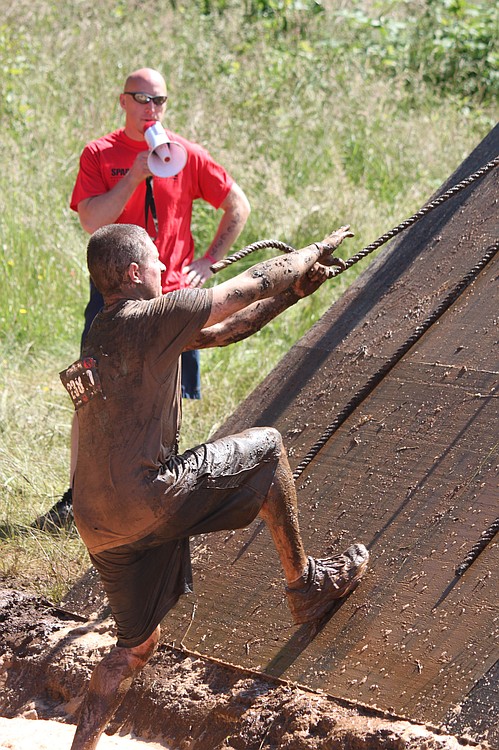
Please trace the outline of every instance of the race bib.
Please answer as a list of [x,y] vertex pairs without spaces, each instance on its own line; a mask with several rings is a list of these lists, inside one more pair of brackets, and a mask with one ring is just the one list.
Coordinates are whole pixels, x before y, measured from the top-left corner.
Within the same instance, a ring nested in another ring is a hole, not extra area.
[[75,362],[66,369],[60,372],[61,381],[68,392],[74,404],[75,410],[78,410],[92,399],[99,395],[105,399],[97,369],[97,363],[95,359],[91,357],[86,357]]

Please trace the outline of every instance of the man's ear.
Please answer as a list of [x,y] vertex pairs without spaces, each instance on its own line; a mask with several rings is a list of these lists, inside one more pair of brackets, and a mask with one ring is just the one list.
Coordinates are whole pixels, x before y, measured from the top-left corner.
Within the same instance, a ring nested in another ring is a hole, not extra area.
[[125,98],[125,94],[121,93],[119,97],[119,102],[122,109],[124,110],[126,109],[125,104],[126,99]]
[[133,285],[141,284],[142,280],[139,265],[135,262],[131,262],[127,270],[126,275],[126,279]]

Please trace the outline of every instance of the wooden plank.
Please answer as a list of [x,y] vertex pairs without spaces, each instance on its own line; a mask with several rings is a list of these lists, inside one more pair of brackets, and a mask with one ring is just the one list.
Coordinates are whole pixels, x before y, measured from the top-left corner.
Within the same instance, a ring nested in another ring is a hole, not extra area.
[[[266,531],[257,523],[252,529],[207,540],[211,554],[201,548],[196,568],[202,569],[196,615],[183,644],[190,648],[269,673],[432,724],[441,724],[450,707],[464,699],[478,677],[497,660],[497,583],[491,574],[498,562],[498,547],[492,543],[462,578],[457,579],[453,571],[483,530],[493,521],[497,512],[497,481],[498,437],[491,411],[484,406],[476,415],[474,401],[468,398],[468,390],[485,386],[482,374],[467,373],[466,383],[445,382],[435,387],[435,366],[403,363],[394,378],[387,379],[360,412],[332,439],[300,486],[305,499],[302,528],[308,547],[316,554],[347,545],[354,537],[367,543],[372,553],[372,569],[360,588],[342,605],[318,634],[309,625],[293,631],[284,600],[280,572]],[[415,418],[413,407],[424,391],[426,400]],[[375,438],[382,423],[382,439]],[[438,421],[433,421],[438,403]]]
[[[318,632],[308,626],[293,630],[285,602],[278,562],[263,524],[255,523],[251,529],[202,540],[196,548],[196,569],[200,571],[196,612],[193,622],[185,603],[174,616],[177,626],[190,628],[182,643],[195,650],[288,679],[419,721],[442,726],[497,660],[498,589],[495,575],[499,552],[497,544],[491,543],[461,579],[453,573],[482,532],[497,518],[499,437],[497,428],[499,370],[495,297],[491,291],[499,272],[497,259],[389,374],[327,443],[298,481],[303,535],[310,553],[323,554],[340,549],[356,539],[367,544],[373,557],[370,573],[362,584]],[[318,410],[308,417],[318,434],[334,416],[334,411]],[[375,371],[384,361],[374,355],[368,358],[369,372]],[[298,434],[305,448],[306,430]],[[337,360],[336,349],[329,356]]]

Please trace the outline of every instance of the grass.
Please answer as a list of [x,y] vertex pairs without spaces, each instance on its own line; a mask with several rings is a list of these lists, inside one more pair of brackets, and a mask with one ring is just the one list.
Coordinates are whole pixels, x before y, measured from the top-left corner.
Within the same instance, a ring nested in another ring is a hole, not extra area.
[[[231,172],[249,196],[253,211],[236,249],[260,239],[275,238],[297,247],[322,238],[339,225],[350,222],[356,236],[342,245],[340,255],[347,258],[419,209],[496,123],[493,98],[468,90],[436,85],[423,60],[409,68],[407,35],[398,65],[382,65],[397,53],[373,38],[380,28],[365,18],[394,16],[409,31],[408,14],[423,13],[426,3],[360,1],[354,4],[362,11],[362,34],[339,0],[324,1],[321,13],[312,13],[306,1],[301,12],[289,1],[274,13],[277,3],[195,2],[159,3],[155,0],[52,3],[45,0],[0,1],[2,20],[0,27],[0,101],[3,143],[0,174],[0,266],[3,282],[0,298],[0,524],[4,524],[0,573],[57,600],[87,566],[87,554],[78,538],[62,535],[59,539],[28,529],[32,519],[52,505],[68,486],[70,406],[57,373],[77,357],[88,284],[85,261],[86,236],[68,205],[83,143],[119,126],[122,120],[117,98],[127,71],[146,64],[163,70],[169,86],[169,107],[165,121],[171,128],[206,146]],[[203,400],[184,403],[184,446],[206,439],[369,263],[369,258],[298,305],[246,343],[202,353]],[[194,211],[193,230],[199,253],[205,251],[220,217],[210,208],[199,203]],[[259,253],[221,273],[213,283],[241,270],[267,254]],[[452,33],[465,32],[465,21],[456,16]]]

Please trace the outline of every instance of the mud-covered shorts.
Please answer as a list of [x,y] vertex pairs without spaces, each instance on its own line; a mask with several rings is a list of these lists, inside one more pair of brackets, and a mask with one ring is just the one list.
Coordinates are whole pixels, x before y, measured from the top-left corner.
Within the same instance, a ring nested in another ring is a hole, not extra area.
[[178,475],[186,490],[186,500],[176,515],[169,514],[167,522],[153,533],[134,543],[91,554],[91,559],[99,574],[117,625],[118,645],[129,648],[140,645],[150,636],[170,609],[174,607],[180,596],[193,591],[189,537],[199,534],[241,528],[250,524],[258,514],[272,483],[281,450],[280,434],[272,428],[254,428],[232,436],[201,445],[171,459],[172,468]]

